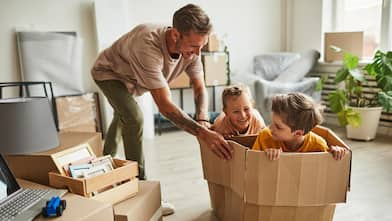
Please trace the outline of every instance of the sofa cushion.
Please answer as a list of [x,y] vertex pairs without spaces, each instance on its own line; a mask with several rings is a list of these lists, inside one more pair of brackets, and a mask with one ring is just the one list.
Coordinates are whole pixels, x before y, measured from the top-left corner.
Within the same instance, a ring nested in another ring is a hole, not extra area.
[[294,63],[287,67],[284,71],[280,73],[278,77],[273,80],[273,81],[280,82],[297,82],[303,79],[310,71],[313,67],[320,57],[320,53],[318,51],[314,50],[309,50],[300,54],[300,58]]

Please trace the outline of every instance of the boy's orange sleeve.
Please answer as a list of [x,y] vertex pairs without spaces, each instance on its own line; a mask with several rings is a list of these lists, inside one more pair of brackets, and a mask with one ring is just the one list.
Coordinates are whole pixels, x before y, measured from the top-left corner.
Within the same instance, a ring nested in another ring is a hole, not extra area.
[[262,145],[261,142],[261,138],[262,132],[260,132],[257,137],[252,147],[252,150],[261,150]]

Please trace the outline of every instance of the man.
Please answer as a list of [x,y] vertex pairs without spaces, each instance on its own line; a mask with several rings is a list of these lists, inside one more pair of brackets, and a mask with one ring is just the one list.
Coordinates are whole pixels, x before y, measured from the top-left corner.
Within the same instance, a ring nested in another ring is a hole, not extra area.
[[[92,75],[95,81],[109,101],[114,111],[114,116],[107,133],[104,148],[104,154],[115,155],[117,146],[116,137],[121,133],[124,145],[126,159],[138,161],[140,179],[146,179],[142,147],[143,115],[134,97],[149,91],[162,114],[176,125],[205,142],[210,144],[209,148],[220,158],[230,159],[232,150],[228,144],[221,135],[209,129],[208,116],[208,95],[204,83],[202,65],[199,57],[201,48],[207,43],[207,39],[212,27],[209,18],[202,9],[195,5],[188,4],[175,12],[173,18],[173,27],[168,27],[150,24],[139,25],[116,41],[113,45],[102,52],[96,61],[92,69]],[[192,81],[196,111],[196,122],[177,106],[173,103],[168,83],[177,77],[184,70]]]

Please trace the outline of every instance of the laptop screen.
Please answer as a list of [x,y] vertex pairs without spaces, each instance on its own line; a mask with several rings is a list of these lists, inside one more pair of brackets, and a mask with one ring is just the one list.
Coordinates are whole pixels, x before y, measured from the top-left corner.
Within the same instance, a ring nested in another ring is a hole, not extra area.
[[10,195],[20,189],[20,187],[16,181],[16,180],[9,168],[6,162],[1,154],[0,155],[0,203]]

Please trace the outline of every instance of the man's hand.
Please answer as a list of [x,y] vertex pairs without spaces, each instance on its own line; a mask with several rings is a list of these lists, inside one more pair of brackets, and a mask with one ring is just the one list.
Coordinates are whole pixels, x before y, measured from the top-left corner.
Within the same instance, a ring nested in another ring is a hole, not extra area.
[[223,137],[223,136],[216,132],[207,129],[206,131],[202,133],[199,137],[203,142],[207,144],[211,151],[220,158],[226,160],[230,160],[232,157],[233,149],[227,142]]
[[331,146],[329,152],[334,156],[332,157],[336,160],[341,160],[343,159],[345,155],[347,150],[346,149],[346,148],[338,146]]
[[280,155],[280,154],[282,151],[282,150],[280,147],[279,149],[273,148],[269,148],[265,150],[265,152],[267,156],[268,159],[271,160],[275,160],[279,159]]
[[201,121],[197,121],[200,125],[204,126],[209,129],[211,128],[211,124],[207,121],[203,121],[205,120]]

